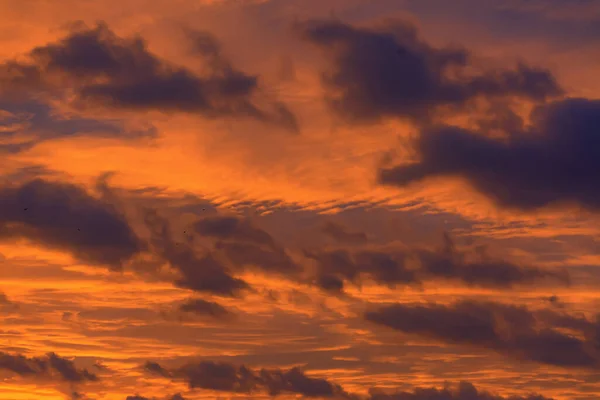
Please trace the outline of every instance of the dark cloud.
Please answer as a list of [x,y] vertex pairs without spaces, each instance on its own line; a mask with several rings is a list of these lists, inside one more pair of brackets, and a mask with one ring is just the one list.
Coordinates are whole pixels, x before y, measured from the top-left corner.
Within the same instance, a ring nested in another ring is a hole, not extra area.
[[445,246],[437,251],[425,250],[415,251],[423,273],[435,277],[459,280],[469,285],[486,287],[507,288],[517,285],[537,283],[545,279],[550,279],[563,284],[570,284],[570,278],[566,270],[562,271],[543,269],[532,266],[519,265],[503,260],[491,258],[483,254],[471,254],[457,249],[449,235],[445,235]]
[[199,388],[220,391],[243,393],[249,393],[254,391],[260,386],[260,380],[253,371],[244,366],[235,366],[230,364],[207,361],[189,364],[177,371],[177,375],[182,376],[188,383],[191,388]]
[[288,370],[268,369],[254,370],[243,365],[239,366],[223,362],[201,361],[196,363],[190,363],[171,371],[172,376],[183,379],[188,382],[190,388],[197,388],[236,393],[252,393],[260,391],[265,391],[274,396],[284,393],[294,393],[309,397],[319,397],[338,398],[350,396],[340,386],[325,379],[310,377],[297,367]]
[[317,269],[315,283],[324,289],[337,291],[343,288],[345,280],[358,285],[363,277],[392,286],[400,284],[410,284],[419,282],[415,272],[407,268],[403,254],[395,254],[372,250],[362,250],[354,252],[344,249],[338,249],[330,251],[305,251],[306,256],[316,261]]
[[336,112],[349,120],[361,122],[376,122],[382,118],[397,117],[421,121],[428,121],[441,106],[463,107],[476,98],[489,98],[518,97],[539,101],[562,93],[550,72],[521,64],[514,69],[504,69],[473,74],[474,64],[468,51],[461,48],[435,48],[420,39],[416,28],[405,23],[397,23],[381,29],[358,28],[336,21],[311,21],[301,25],[304,38],[325,49],[332,59],[332,69],[323,75],[323,83],[329,91],[329,103]]
[[243,242],[247,242],[261,245],[274,246],[275,242],[270,234],[263,230],[254,226],[247,220],[232,216],[224,216],[221,215],[204,218],[194,224],[194,228],[197,233],[201,235],[221,239],[233,240]]
[[363,244],[367,242],[367,235],[363,232],[356,232],[350,231],[345,227],[339,224],[329,221],[322,228],[323,233],[341,243],[350,244]]
[[94,381],[98,379],[96,375],[90,372],[85,369],[77,369],[72,361],[61,357],[53,353],[49,353],[47,357],[48,357],[48,363],[50,368],[58,372],[62,379],[66,381],[71,382]]
[[159,375],[165,377],[170,377],[172,376],[170,372],[164,368],[159,364],[155,362],[154,362],[149,361],[144,364],[143,369],[148,372],[150,373]]
[[326,379],[310,377],[306,375],[303,371],[297,368],[293,368],[287,371],[275,370],[261,370],[261,377],[270,394],[275,396],[281,393],[296,393],[308,397],[342,398],[351,397],[345,392],[341,386]]
[[316,261],[314,284],[326,290],[337,292],[343,291],[345,280],[354,284],[360,284],[363,279],[368,279],[377,283],[391,286],[417,284],[423,281],[435,279],[442,279],[458,281],[470,286],[497,288],[508,288],[518,285],[529,285],[539,283],[545,280],[552,280],[562,285],[569,284],[570,279],[567,271],[559,271],[515,264],[507,261],[460,250],[455,247],[449,236],[446,235],[445,247],[435,250],[416,248],[397,250],[384,249],[346,248],[330,250],[308,250],[304,252],[307,257]]
[[[138,394],[136,395],[128,396],[127,395],[126,400],[156,400],[159,398],[153,397],[151,398],[142,396]],[[167,400],[185,400],[185,398],[180,394],[175,394],[175,395],[164,397],[162,397],[162,399]]]
[[[583,331],[578,331],[579,335],[565,333],[558,329],[564,327],[542,314],[538,314],[523,307],[487,302],[462,301],[451,305],[430,304],[420,305],[397,304],[382,307],[364,314],[367,320],[405,333],[424,336],[451,343],[472,345],[492,349],[500,353],[545,364],[567,367],[596,368],[600,367],[600,355],[597,343],[598,323],[587,322]],[[586,339],[580,339],[582,333]]]
[[178,272],[180,276],[176,279],[175,284],[181,287],[200,292],[207,292],[220,295],[233,296],[250,287],[242,280],[234,277],[226,266],[216,259],[209,251],[196,249],[192,243],[188,242],[179,243],[174,240],[171,228],[167,220],[152,210],[146,210],[145,222],[151,233],[150,243],[154,252],[169,263],[172,268]]
[[596,183],[600,177],[600,138],[598,131],[600,124],[600,101],[595,100],[571,98],[538,107],[532,114],[532,125],[524,131],[509,132],[505,140],[494,139],[481,132],[474,132],[456,127],[445,126],[423,131],[414,144],[421,160],[416,163],[398,166],[380,171],[380,180],[383,184],[402,186],[431,177],[442,176],[457,176],[466,178],[476,189],[493,199],[502,206],[527,210],[531,210],[559,202],[576,202],[591,209],[600,209],[600,191]]
[[227,317],[231,315],[231,314],[226,308],[215,302],[205,300],[201,299],[190,299],[179,306],[178,310],[185,312],[194,313],[200,315],[204,315],[219,319]]
[[0,81],[6,90],[21,91],[27,88],[38,90],[56,90],[62,85],[72,86],[82,100],[92,100],[105,105],[136,110],[150,110],[198,113],[211,118],[227,116],[243,116],[280,124],[287,124],[288,129],[297,130],[296,122],[289,110],[279,103],[274,106],[276,111],[264,110],[255,104],[254,97],[258,89],[258,78],[235,69],[222,54],[215,38],[205,33],[203,37],[203,52],[197,52],[206,58],[207,73],[201,76],[183,67],[173,65],[149,52],[142,37],[122,38],[113,33],[106,24],[100,23],[92,28],[80,24],[68,35],[59,41],[35,48],[28,54],[31,60],[30,65],[13,61],[3,64]]
[[28,357],[21,355],[16,355],[0,352],[0,369],[7,370],[20,376],[29,377],[55,377],[63,381],[74,383],[78,383],[86,381],[94,381],[99,380],[97,376],[86,369],[78,369],[72,361],[61,357],[52,352],[43,357]]
[[372,390],[368,400],[551,400],[553,399],[535,394],[520,396],[515,396],[505,397],[493,394],[489,392],[479,390],[472,384],[468,382],[461,382],[454,388],[447,387],[443,389],[431,388],[416,388],[412,391],[400,391],[393,393],[385,393]]
[[107,265],[113,268],[120,268],[125,262],[142,249],[143,246],[123,216],[111,205],[98,198],[93,197],[80,187],[65,183],[35,179],[19,185],[0,187],[0,237],[5,238],[24,237],[49,247],[68,251],[81,260],[95,264]]
[[307,376],[300,368],[292,368],[287,370],[275,369],[267,369],[253,370],[247,367],[209,361],[188,364],[174,371],[172,375],[186,380],[192,388],[198,388],[235,393],[252,394],[265,391],[271,396],[276,396],[287,393],[301,395],[307,398],[320,398],[380,400],[551,400],[553,399],[536,394],[506,397],[500,396],[478,389],[472,384],[468,382],[461,382],[457,385],[446,385],[443,389],[431,388],[416,388],[411,391],[393,391],[371,388],[367,396],[347,392],[341,386],[326,379]]
[[289,278],[294,278],[298,276],[302,270],[288,255],[283,248],[258,246],[250,243],[242,243],[220,242],[215,245],[216,249],[224,254],[232,264],[238,268],[254,267],[266,272],[273,273],[278,273]]
[[210,238],[215,241],[214,250],[223,255],[235,269],[244,269],[248,267],[254,267],[270,273],[278,273],[293,278],[301,272],[301,268],[293,261],[282,247],[278,245],[270,233],[256,226],[247,219],[234,216],[219,215],[204,218],[194,223],[193,228],[196,233],[202,237]]

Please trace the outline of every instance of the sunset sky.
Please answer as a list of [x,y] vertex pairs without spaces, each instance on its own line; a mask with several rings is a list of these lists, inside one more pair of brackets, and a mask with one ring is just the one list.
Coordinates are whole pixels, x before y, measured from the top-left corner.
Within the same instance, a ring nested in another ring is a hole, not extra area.
[[600,54],[600,0],[0,0],[0,400],[177,400],[216,399],[457,400],[600,400]]

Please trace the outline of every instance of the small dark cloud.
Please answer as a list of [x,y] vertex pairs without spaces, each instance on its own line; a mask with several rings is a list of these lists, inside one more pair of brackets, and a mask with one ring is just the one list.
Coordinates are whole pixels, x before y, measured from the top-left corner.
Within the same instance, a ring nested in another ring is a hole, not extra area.
[[[524,307],[487,302],[462,301],[451,305],[430,304],[420,305],[396,304],[382,307],[364,314],[367,320],[405,333],[432,338],[445,342],[483,347],[517,358],[555,366],[597,369],[600,365],[600,356],[598,344],[598,324],[587,321],[583,326],[574,324],[575,319],[564,319],[562,324],[542,313],[535,313]],[[581,328],[577,335],[562,332],[559,328],[563,328],[567,322],[574,328]],[[586,339],[579,338],[582,333]]]
[[23,237],[49,247],[68,251],[81,260],[95,264],[105,265],[118,269],[129,259],[141,250],[143,246],[123,216],[112,205],[90,195],[82,188],[70,184],[39,179],[35,179],[19,185],[0,187],[0,238]]
[[291,112],[281,104],[277,103],[268,111],[257,105],[254,98],[258,90],[258,77],[247,74],[233,67],[223,55],[215,38],[208,34],[196,35],[195,40],[198,55],[204,58],[208,67],[205,75],[198,75],[190,70],[161,59],[149,51],[145,42],[141,37],[123,38],[118,36],[103,22],[91,28],[79,23],[67,36],[58,41],[34,48],[29,52],[30,64],[8,61],[1,66],[0,83],[4,91],[23,92],[27,90],[60,92],[63,85],[74,89],[80,100],[90,100],[107,106],[137,110],[154,110],[166,112],[179,112],[198,113],[210,118],[230,116],[245,117],[282,125],[291,130],[297,131],[296,122]]
[[263,271],[271,273],[276,273],[291,278],[297,277],[302,271],[299,265],[294,262],[283,249],[276,246],[268,247],[256,245],[251,243],[220,242],[215,245],[215,249],[224,254],[231,263],[237,268],[244,269],[248,267],[254,267]]
[[50,378],[55,377],[63,381],[74,383],[78,383],[86,381],[97,381],[99,377],[85,369],[77,369],[73,361],[59,356],[54,353],[49,353],[43,357],[28,357],[18,354],[14,355],[2,352],[0,352],[0,369],[7,370],[20,376],[27,377],[43,377]]
[[363,244],[367,242],[367,235],[363,232],[356,232],[350,231],[344,226],[331,221],[328,221],[322,228],[322,232],[328,236],[341,243],[348,244]]
[[162,217],[154,210],[146,210],[145,222],[151,234],[150,243],[154,252],[163,259],[167,261],[174,270],[178,272],[180,276],[176,279],[175,284],[181,287],[200,292],[206,292],[219,295],[234,296],[249,288],[248,284],[242,280],[234,277],[226,266],[216,259],[211,253],[204,250],[197,250],[190,242],[178,243],[174,240],[171,227],[166,219]]
[[200,315],[204,315],[219,319],[226,318],[232,314],[224,307],[218,303],[201,299],[190,299],[179,306],[179,311],[197,314]]
[[600,209],[600,191],[596,183],[600,177],[600,159],[598,151],[600,140],[597,132],[600,125],[600,101],[596,100],[572,98],[538,106],[532,114],[532,125],[522,131],[505,130],[507,138],[500,140],[492,138],[485,132],[475,132],[451,126],[445,126],[424,130],[413,144],[420,158],[418,162],[380,170],[379,180],[384,184],[403,187],[426,178],[442,176],[454,176],[466,178],[477,190],[493,199],[500,206],[525,210],[532,210],[558,203],[576,203],[593,210]]
[[188,383],[190,388],[198,388],[229,392],[244,393],[249,393],[255,391],[259,386],[261,382],[254,372],[244,366],[236,366],[231,364],[206,361],[189,364],[178,370],[176,374],[183,377]]
[[333,383],[327,379],[311,377],[307,376],[303,371],[298,368],[293,368],[285,371],[279,370],[261,370],[260,375],[269,393],[274,396],[284,393],[294,393],[302,395],[309,398],[319,397],[326,398],[331,398],[335,397],[344,398],[351,397],[343,389],[340,385]]
[[223,240],[233,240],[243,242],[247,242],[261,245],[274,246],[274,240],[269,233],[253,225],[247,220],[233,216],[224,216],[220,215],[203,218],[194,224],[194,229],[198,234]]
[[461,48],[436,48],[420,40],[416,27],[400,22],[381,29],[358,28],[335,20],[323,21],[310,21],[301,25],[302,34],[309,41],[325,49],[332,59],[332,68],[323,75],[323,82],[329,92],[328,100],[333,110],[348,120],[359,122],[376,122],[382,119],[392,117],[406,118],[418,121],[429,121],[439,108],[446,106],[462,109],[474,99],[483,98],[489,99],[519,97],[539,101],[562,93],[550,71],[521,64],[513,69],[503,69],[473,73],[476,67],[469,52]]
[[159,364],[155,362],[147,361],[149,362],[146,362],[143,368],[146,371],[153,374],[159,375],[163,377],[171,377],[171,373],[165,369]]

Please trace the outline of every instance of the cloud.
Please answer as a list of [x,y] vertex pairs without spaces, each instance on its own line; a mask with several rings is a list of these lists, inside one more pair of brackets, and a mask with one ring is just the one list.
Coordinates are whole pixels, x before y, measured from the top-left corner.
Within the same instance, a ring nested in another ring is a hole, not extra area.
[[263,230],[252,225],[249,221],[233,216],[220,215],[203,218],[194,224],[195,231],[200,235],[212,237],[219,239],[225,239],[252,243],[260,245],[273,246],[275,242],[270,234]]
[[220,391],[245,393],[249,393],[257,389],[260,383],[259,378],[249,369],[244,366],[236,366],[225,363],[219,363],[207,361],[186,365],[177,372],[178,376],[183,376],[191,388],[199,388]]
[[115,269],[121,268],[126,261],[141,250],[143,246],[123,216],[111,205],[98,198],[92,196],[78,186],[61,182],[36,179],[24,183],[0,187],[0,237],[5,239],[19,237],[27,238],[47,247],[67,251],[79,259],[94,264],[105,265]]
[[339,291],[344,287],[344,279],[358,285],[362,277],[366,277],[376,282],[392,286],[403,284],[412,284],[420,282],[414,271],[409,269],[404,261],[404,255],[372,250],[361,250],[354,252],[344,249],[337,249],[330,251],[306,251],[304,255],[316,261],[317,268],[316,275],[316,284],[326,290]]
[[[28,53],[30,64],[11,61],[4,63],[0,72],[0,85],[7,91],[59,91],[62,85],[74,90],[81,101],[91,101],[108,106],[136,110],[152,110],[171,112],[197,113],[209,118],[217,118],[230,116],[247,117],[282,125],[287,124],[286,128],[297,130],[296,122],[291,112],[280,103],[275,105],[276,112],[264,110],[255,103],[254,97],[259,87],[257,76],[249,75],[234,68],[222,54],[215,38],[206,33],[202,34],[202,46],[196,46],[209,68],[204,77],[182,66],[177,66],[150,53],[145,42],[141,37],[123,38],[118,36],[103,22],[92,28],[79,24],[65,37],[58,41],[34,48]],[[201,40],[196,36],[196,44]]]
[[16,355],[0,352],[0,369],[7,370],[22,377],[55,377],[63,381],[74,383],[78,383],[86,381],[94,381],[99,380],[97,376],[86,369],[77,369],[73,361],[61,357],[53,353],[49,353],[44,357],[34,357],[30,358],[16,353]]
[[159,364],[155,362],[154,362],[149,361],[144,364],[143,369],[149,373],[159,375],[165,377],[171,377],[172,375],[169,371],[164,368]]
[[295,278],[302,272],[301,267],[294,262],[285,251],[268,232],[252,223],[249,219],[228,215],[218,215],[203,218],[193,224],[193,229],[200,237],[209,238],[215,242],[213,247],[216,253],[224,255],[234,269],[243,270],[252,267],[271,273],[275,272],[290,278]]
[[323,233],[341,243],[352,244],[362,244],[366,243],[368,239],[366,234],[363,232],[353,232],[346,229],[348,228],[336,223],[329,221],[323,225],[322,230]]
[[370,394],[369,400],[553,400],[540,395],[533,394],[522,396],[517,396],[505,397],[496,395],[489,392],[479,390],[472,384],[468,382],[461,382],[454,388],[446,388],[442,389],[432,388],[416,388],[412,391],[400,391],[393,393],[378,393],[372,390]]
[[[397,304],[385,306],[365,313],[365,317],[368,321],[409,334],[425,336],[445,342],[471,345],[491,349],[510,356],[549,365],[597,369],[600,365],[600,353],[598,353],[598,324],[590,321],[576,335],[562,332],[559,328],[564,328],[565,323],[560,324],[555,320],[542,313],[538,314],[523,307],[490,302],[478,302],[465,300],[449,305],[434,304],[420,305]],[[574,329],[573,320],[566,318]],[[586,339],[579,338],[582,333]]]
[[3,313],[8,313],[16,311],[20,308],[19,304],[14,302],[15,301],[10,300],[6,294],[2,292],[0,292],[0,311],[5,312]]
[[516,285],[535,284],[545,279],[549,279],[562,284],[570,284],[570,276],[566,270],[560,270],[542,269],[534,266],[520,265],[503,260],[491,258],[483,254],[471,254],[457,249],[449,235],[445,235],[445,246],[437,251],[427,250],[417,250],[416,253],[422,272],[433,277],[458,280],[472,286],[499,288],[508,288]]
[[205,315],[213,317],[218,319],[225,318],[231,315],[229,311],[218,303],[201,299],[190,299],[180,305],[178,309],[183,312],[194,313],[200,315]]
[[[191,389],[197,388],[236,393],[253,393],[259,391],[267,391],[272,397],[284,393],[294,393],[309,397],[341,398],[350,396],[340,386],[325,379],[310,377],[298,368],[292,368],[288,370],[272,369],[253,370],[243,365],[239,366],[223,362],[202,361],[188,364],[169,372],[175,377],[184,379],[189,385]],[[151,371],[156,373],[157,367],[153,367]]]
[[514,69],[503,69],[476,73],[468,72],[477,67],[468,51],[461,48],[435,48],[420,39],[416,28],[406,23],[396,23],[380,29],[359,28],[336,21],[313,21],[301,24],[301,31],[305,39],[326,50],[332,59],[332,68],[323,75],[323,82],[328,92],[328,101],[334,111],[346,119],[356,122],[375,122],[390,117],[405,118],[415,121],[429,121],[440,107],[449,106],[461,109],[474,99],[481,98],[493,99],[515,97],[539,101],[562,93],[550,71],[521,64]]
[[[154,397],[150,398],[139,395],[131,395],[133,396],[128,396],[127,395],[126,400],[155,400],[158,398]],[[185,400],[185,398],[180,394],[176,394],[172,396],[168,396],[165,400]]]
[[195,248],[192,243],[186,242],[179,243],[175,241],[169,223],[154,210],[147,210],[145,214],[145,222],[151,233],[150,244],[154,253],[169,263],[171,267],[179,273],[179,277],[175,280],[175,284],[181,287],[200,292],[205,292],[227,296],[235,296],[250,287],[243,280],[233,277],[228,267],[215,258],[211,252],[206,250],[200,251]]
[[380,249],[354,246],[349,248],[306,250],[305,255],[316,262],[315,284],[323,289],[335,292],[342,292],[346,281],[359,285],[364,278],[389,286],[406,285],[417,285],[424,281],[439,279],[458,281],[469,286],[493,288],[510,288],[517,285],[533,285],[545,280],[551,280],[562,285],[570,284],[570,278],[567,272],[516,264],[511,262],[457,249],[450,237],[446,234],[444,247],[435,250],[416,247],[405,249]]
[[97,138],[125,138],[130,139],[153,138],[156,134],[156,130],[153,126],[137,127],[131,126],[123,120],[106,118],[100,119],[74,115],[63,112],[40,99],[32,98],[24,99],[0,99],[0,132],[2,132],[2,139],[0,143],[0,151],[13,154],[28,150],[42,141],[65,137],[88,136],[93,136]]
[[284,393],[290,393],[299,394],[308,398],[324,398],[378,400],[551,400],[553,399],[536,394],[506,397],[500,396],[476,388],[471,382],[461,382],[457,385],[446,385],[443,389],[418,387],[410,391],[393,391],[371,388],[367,396],[347,392],[341,386],[326,379],[310,377],[297,367],[286,370],[276,369],[269,369],[253,370],[244,366],[237,366],[227,363],[218,363],[210,361],[201,362],[188,364],[175,371],[173,375],[185,379],[192,389],[197,388],[235,393],[243,393],[247,394],[265,391],[271,396],[277,396]]
[[277,273],[291,279],[297,278],[302,270],[288,255],[283,248],[273,247],[273,248],[255,245],[250,243],[237,243],[219,242],[214,246],[219,252],[223,253],[234,266],[241,269],[245,269],[249,267],[254,267],[266,272],[273,273]]
[[600,101],[578,98],[571,98],[540,106],[532,113],[533,126],[522,132],[509,132],[505,141],[491,138],[484,132],[474,132],[456,127],[445,126],[423,131],[414,144],[420,158],[419,162],[380,170],[380,182],[389,185],[402,186],[431,177],[442,176],[457,176],[465,178],[478,190],[488,196],[502,206],[526,210],[531,210],[561,202],[575,202],[594,210],[600,209],[600,191],[595,184],[600,176],[600,163],[597,150],[600,143],[597,133],[600,122]]

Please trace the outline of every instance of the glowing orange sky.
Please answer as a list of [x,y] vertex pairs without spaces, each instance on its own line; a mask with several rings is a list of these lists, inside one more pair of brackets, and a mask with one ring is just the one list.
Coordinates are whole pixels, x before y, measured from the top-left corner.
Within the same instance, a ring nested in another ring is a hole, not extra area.
[[[156,137],[131,138],[103,135],[59,135],[44,141],[44,125],[12,137],[1,113],[0,145],[30,137],[36,142],[30,149],[1,155],[2,186],[24,182],[31,176],[79,185],[99,199],[98,178],[108,172],[109,201],[117,205],[137,234],[148,237],[142,211],[151,208],[166,216],[178,243],[184,243],[189,224],[208,213],[232,213],[267,231],[293,262],[306,268],[300,278],[267,271],[253,261],[237,276],[253,288],[239,298],[196,292],[177,284],[168,266],[144,270],[152,262],[140,259],[121,271],[111,271],[80,259],[74,253],[11,233],[0,220],[0,290],[17,308],[1,308],[0,351],[32,357],[54,352],[97,374],[101,380],[81,384],[44,377],[20,376],[0,368],[0,400],[71,399],[123,400],[134,395],[163,400],[179,392],[186,399],[223,398],[271,398],[264,392],[247,394],[190,388],[183,380],[148,375],[141,366],[149,359],[174,368],[191,360],[206,359],[267,368],[303,367],[310,376],[322,377],[341,385],[347,392],[366,397],[371,387],[404,390],[468,381],[480,388],[503,396],[536,393],[559,400],[590,400],[600,398],[597,370],[553,366],[506,356],[501,352],[396,332],[368,323],[361,315],[370,307],[394,302],[451,304],[464,298],[541,308],[553,307],[547,299],[556,294],[568,312],[592,319],[599,303],[600,259],[598,212],[570,204],[530,211],[503,209],[459,177],[440,177],[402,189],[378,184],[377,171],[387,155],[396,163],[412,156],[407,144],[419,131],[410,121],[387,120],[371,124],[349,124],[336,117],[327,105],[320,74],[327,68],[327,54],[299,39],[292,23],[309,18],[332,18],[355,26],[375,26],[392,17],[414,20],[427,43],[464,46],[494,68],[504,68],[520,61],[549,68],[570,96],[600,99],[600,84],[595,77],[600,64],[599,37],[576,27],[588,19],[600,23],[597,4],[569,6],[567,0],[529,3],[524,1],[490,2],[428,0],[421,5],[415,0],[292,0],[230,1],[226,0],[28,1],[0,1],[0,59],[21,61],[31,49],[64,38],[67,23],[104,21],[118,36],[141,35],[155,55],[196,72],[204,66],[186,46],[181,27],[210,31],[219,41],[231,66],[259,78],[258,105],[285,104],[297,117],[301,132],[293,133],[263,121],[224,117],[210,119],[200,114],[91,107],[83,110],[58,99],[53,106],[57,118],[82,117],[124,121],[124,131],[154,129]],[[519,264],[568,269],[572,280],[570,287],[546,282],[508,289],[474,287],[455,281],[433,279],[420,285],[390,287],[371,278],[349,286],[343,296],[316,288],[307,276],[317,265],[304,252],[338,248],[361,250],[441,248],[444,232],[449,233],[459,248],[475,253],[480,245],[493,257]],[[236,315],[224,320],[182,313],[176,307],[191,297],[216,301]],[[322,226],[329,221],[369,237],[367,242],[341,244],[323,232]],[[0,98],[0,112],[9,101]],[[549,32],[550,23],[556,23],[556,33]],[[20,115],[25,125],[33,117]]]

